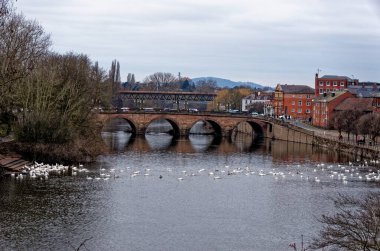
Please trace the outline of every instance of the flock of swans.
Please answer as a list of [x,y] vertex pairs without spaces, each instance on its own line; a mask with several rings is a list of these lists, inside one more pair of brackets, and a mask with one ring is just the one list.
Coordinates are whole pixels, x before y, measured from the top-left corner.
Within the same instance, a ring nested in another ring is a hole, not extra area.
[[23,180],[24,178],[44,180],[48,179],[50,175],[57,176],[68,175],[75,176],[79,173],[89,173],[90,171],[86,168],[83,167],[83,164],[79,164],[78,166],[70,166],[66,165],[58,164],[53,165],[35,162],[34,164],[28,166],[24,166],[21,172],[17,174],[12,172],[11,177],[17,180]]
[[210,168],[189,169],[168,167],[163,169],[139,168],[126,167],[118,168],[101,168],[96,170],[84,168],[82,164],[75,166],[67,166],[59,164],[53,165],[35,162],[33,165],[25,166],[21,173],[17,174],[12,174],[11,177],[17,180],[30,179],[46,180],[51,176],[76,176],[85,177],[89,181],[106,181],[112,179],[127,178],[134,179],[140,177],[155,177],[160,179],[167,178],[176,179],[179,181],[184,181],[193,177],[200,176],[207,176],[213,180],[217,180],[231,178],[234,176],[247,176],[272,177],[276,180],[293,179],[297,179],[312,182],[326,182],[329,180],[336,180],[346,184],[349,182],[361,181],[370,182],[380,182],[380,171],[373,166],[379,165],[379,161],[365,161],[354,163],[350,162],[346,165],[338,164],[326,164],[322,163],[311,165],[287,165],[280,168],[258,168],[246,166],[244,167],[234,167],[227,165],[220,167],[210,169]]

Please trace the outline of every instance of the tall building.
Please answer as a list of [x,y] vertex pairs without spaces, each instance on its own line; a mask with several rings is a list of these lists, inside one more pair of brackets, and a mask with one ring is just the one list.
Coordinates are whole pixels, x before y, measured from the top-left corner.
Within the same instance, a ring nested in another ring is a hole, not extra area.
[[359,80],[357,79],[353,79],[346,76],[329,75],[325,75],[321,77],[320,78],[317,72],[315,75],[315,96],[317,97],[324,94],[325,93],[335,92],[340,91],[346,89],[350,86],[355,86],[359,85]]
[[308,120],[312,117],[312,101],[314,97],[314,89],[308,86],[304,85],[284,85],[278,84],[275,89],[275,96],[273,102],[273,108],[276,116],[282,116],[280,115],[290,116],[295,119]]

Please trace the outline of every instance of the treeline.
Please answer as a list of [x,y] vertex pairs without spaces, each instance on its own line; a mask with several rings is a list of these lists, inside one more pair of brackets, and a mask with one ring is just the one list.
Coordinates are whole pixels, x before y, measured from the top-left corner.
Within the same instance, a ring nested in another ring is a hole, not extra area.
[[[1,0],[0,13],[0,86],[1,95],[0,104],[0,136],[8,135],[13,130],[16,142],[24,142],[25,152],[32,151],[36,155],[36,148],[42,143],[44,147],[59,144],[62,152],[68,149],[73,152],[91,154],[91,149],[81,149],[79,141],[95,140],[94,135],[99,135],[93,119],[92,109],[96,106],[110,106],[112,93],[109,76],[85,55],[81,54],[69,53],[61,55],[50,50],[51,42],[50,37],[36,21],[28,20],[22,14],[16,13],[11,0]],[[87,142],[81,145],[95,146]],[[93,149],[94,156],[99,150]],[[67,149],[62,149],[62,145],[67,145]],[[79,148],[73,148],[76,144]]]
[[218,87],[216,82],[210,79],[197,81],[195,83],[188,77],[175,76],[174,74],[165,72],[157,72],[152,74],[145,77],[142,82],[136,82],[134,74],[130,73],[128,74],[126,82],[122,83],[122,87],[126,89],[132,90],[149,91],[163,91],[186,92],[191,92],[214,93]]
[[348,110],[342,111],[335,112],[333,117],[330,121],[330,129],[334,129],[338,130],[340,135],[343,131],[347,133],[348,140],[350,139],[350,135],[354,135],[356,137],[359,135],[364,135],[364,141],[367,136],[372,142],[376,142],[376,137],[380,136],[380,114],[372,113],[366,113],[362,111],[356,110]]

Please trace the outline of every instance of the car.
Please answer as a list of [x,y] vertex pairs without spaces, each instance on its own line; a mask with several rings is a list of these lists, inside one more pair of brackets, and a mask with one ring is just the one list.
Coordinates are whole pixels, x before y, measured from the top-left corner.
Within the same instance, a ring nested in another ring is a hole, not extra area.
[[143,111],[148,112],[153,112],[154,110],[154,108],[143,108]]
[[199,112],[198,109],[194,108],[189,108],[189,112],[192,113],[198,113]]
[[259,113],[255,112],[252,112],[251,115],[254,116],[259,116]]

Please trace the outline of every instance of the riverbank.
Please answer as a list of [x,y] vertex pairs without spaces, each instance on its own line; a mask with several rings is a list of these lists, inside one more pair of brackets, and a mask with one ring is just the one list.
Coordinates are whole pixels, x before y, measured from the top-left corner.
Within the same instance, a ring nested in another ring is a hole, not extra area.
[[31,143],[27,143],[17,142],[10,137],[5,139],[3,137],[0,143],[0,153],[6,156],[19,155],[23,159],[29,161],[35,161],[49,163],[54,163],[73,164],[94,162],[97,156],[107,153],[109,150],[101,138],[97,139],[78,139],[73,142],[65,144],[53,144]]

